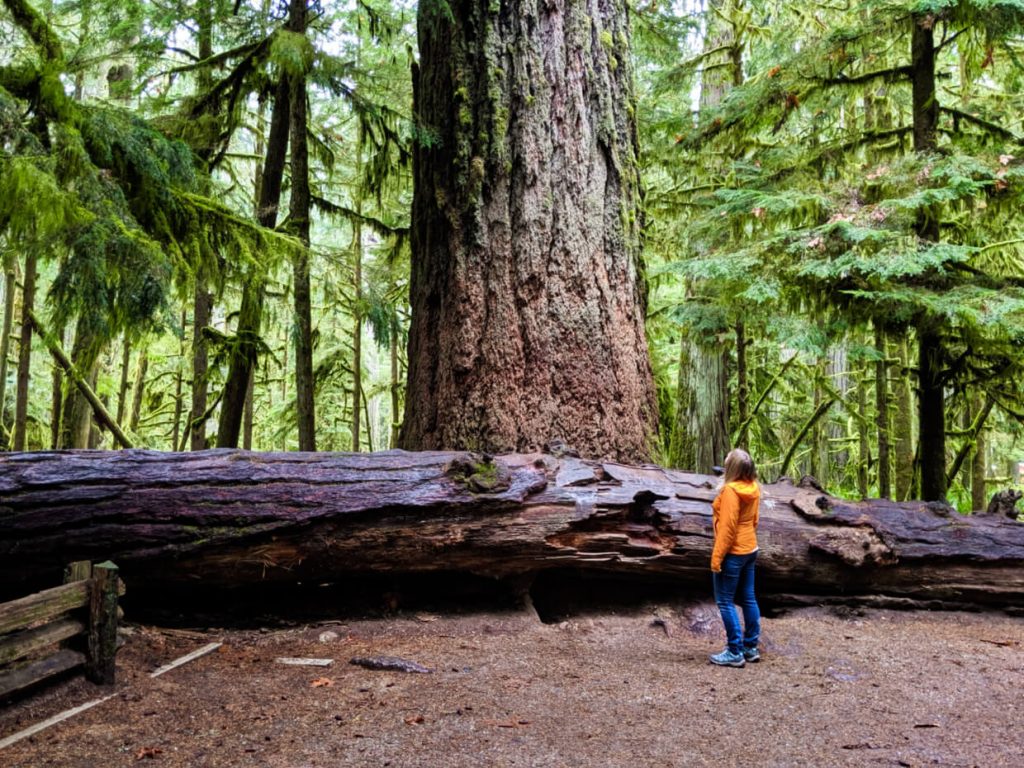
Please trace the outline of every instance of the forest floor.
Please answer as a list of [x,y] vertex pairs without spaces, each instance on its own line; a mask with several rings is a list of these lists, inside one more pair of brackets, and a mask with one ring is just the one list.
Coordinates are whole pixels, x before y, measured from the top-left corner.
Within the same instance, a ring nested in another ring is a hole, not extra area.
[[[446,615],[411,613],[381,619],[334,621],[279,629],[187,631],[128,625],[118,659],[118,681],[112,699],[0,751],[0,765],[10,768],[121,766],[264,766],[272,768],[319,766],[983,766],[1024,766],[1024,619],[999,614],[857,611],[803,608],[764,619],[763,662],[740,669],[712,667],[707,656],[722,647],[723,632],[712,603],[576,615],[558,624],[544,624],[530,611]],[[0,709],[0,739],[105,692],[77,676],[45,688]],[[431,668],[430,674],[367,669],[350,663],[352,657],[399,657]],[[224,643],[218,650],[153,679],[152,670],[215,639]],[[330,667],[286,666],[278,657],[333,658]]]

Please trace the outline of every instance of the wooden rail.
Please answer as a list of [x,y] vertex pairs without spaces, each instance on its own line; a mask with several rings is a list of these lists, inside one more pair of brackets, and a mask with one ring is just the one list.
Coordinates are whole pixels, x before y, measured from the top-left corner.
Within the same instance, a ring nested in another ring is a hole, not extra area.
[[117,599],[124,590],[117,575],[118,567],[109,561],[94,565],[86,560],[68,565],[63,585],[0,605],[0,698],[56,675],[83,666],[87,678],[96,683],[110,685],[114,683],[118,612]]

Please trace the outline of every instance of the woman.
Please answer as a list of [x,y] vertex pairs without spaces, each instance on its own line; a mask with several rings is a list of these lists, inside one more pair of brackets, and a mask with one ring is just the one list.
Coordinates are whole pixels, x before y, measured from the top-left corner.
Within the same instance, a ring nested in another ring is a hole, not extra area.
[[[728,646],[723,652],[710,656],[711,663],[724,666],[743,667],[746,662],[759,662],[760,613],[754,590],[754,570],[758,549],[756,530],[758,524],[760,493],[755,465],[748,453],[735,448],[726,456],[723,486],[713,503],[714,544],[711,562],[715,599],[721,613],[727,636]],[[742,631],[735,607],[737,601],[743,613]]]

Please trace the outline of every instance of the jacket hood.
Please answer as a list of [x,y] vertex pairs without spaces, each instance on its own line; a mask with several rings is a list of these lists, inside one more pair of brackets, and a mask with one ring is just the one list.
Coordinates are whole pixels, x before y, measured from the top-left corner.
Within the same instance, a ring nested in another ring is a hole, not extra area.
[[749,501],[758,498],[760,494],[758,482],[754,481],[734,481],[726,484],[736,492],[739,497],[745,501]]

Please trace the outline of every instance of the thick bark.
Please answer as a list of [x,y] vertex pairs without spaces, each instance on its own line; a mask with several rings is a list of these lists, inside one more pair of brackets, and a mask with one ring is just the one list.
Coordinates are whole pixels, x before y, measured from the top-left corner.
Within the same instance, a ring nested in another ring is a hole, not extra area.
[[[114,559],[129,586],[191,584],[202,589],[250,584],[340,578],[366,572],[408,573],[439,571],[526,578],[548,569],[574,568],[666,580],[706,590],[713,533],[710,503],[716,493],[715,478],[660,469],[531,454],[500,457],[492,464],[472,454],[387,452],[378,454],[254,454],[236,451],[173,453],[124,451],[31,453],[0,455],[0,585],[12,594],[23,590],[25,581],[56,579],[68,560]],[[941,606],[984,605],[1024,610],[1024,526],[1001,516],[961,517],[944,504],[839,501],[812,488],[781,484],[765,485],[760,527],[759,588],[763,594],[839,595]]]
[[592,455],[643,459],[653,445],[657,413],[644,329],[645,286],[639,257],[638,175],[627,17],[622,0],[605,3],[559,0],[540,5],[513,0],[500,5],[424,2],[418,8],[420,65],[414,77],[414,112],[421,138],[415,146],[408,388],[401,444],[409,449],[466,448],[495,451],[528,450],[556,438]]
[[[257,342],[261,328],[266,285],[266,274],[258,270],[246,280],[236,330],[237,341],[230,357],[228,377],[225,383],[218,426],[217,447],[236,447],[239,440],[247,390],[257,359]],[[258,204],[257,219],[262,226],[273,229],[276,225],[281,194],[284,168],[286,163],[290,118],[290,89],[288,78],[282,75],[276,90]]]

